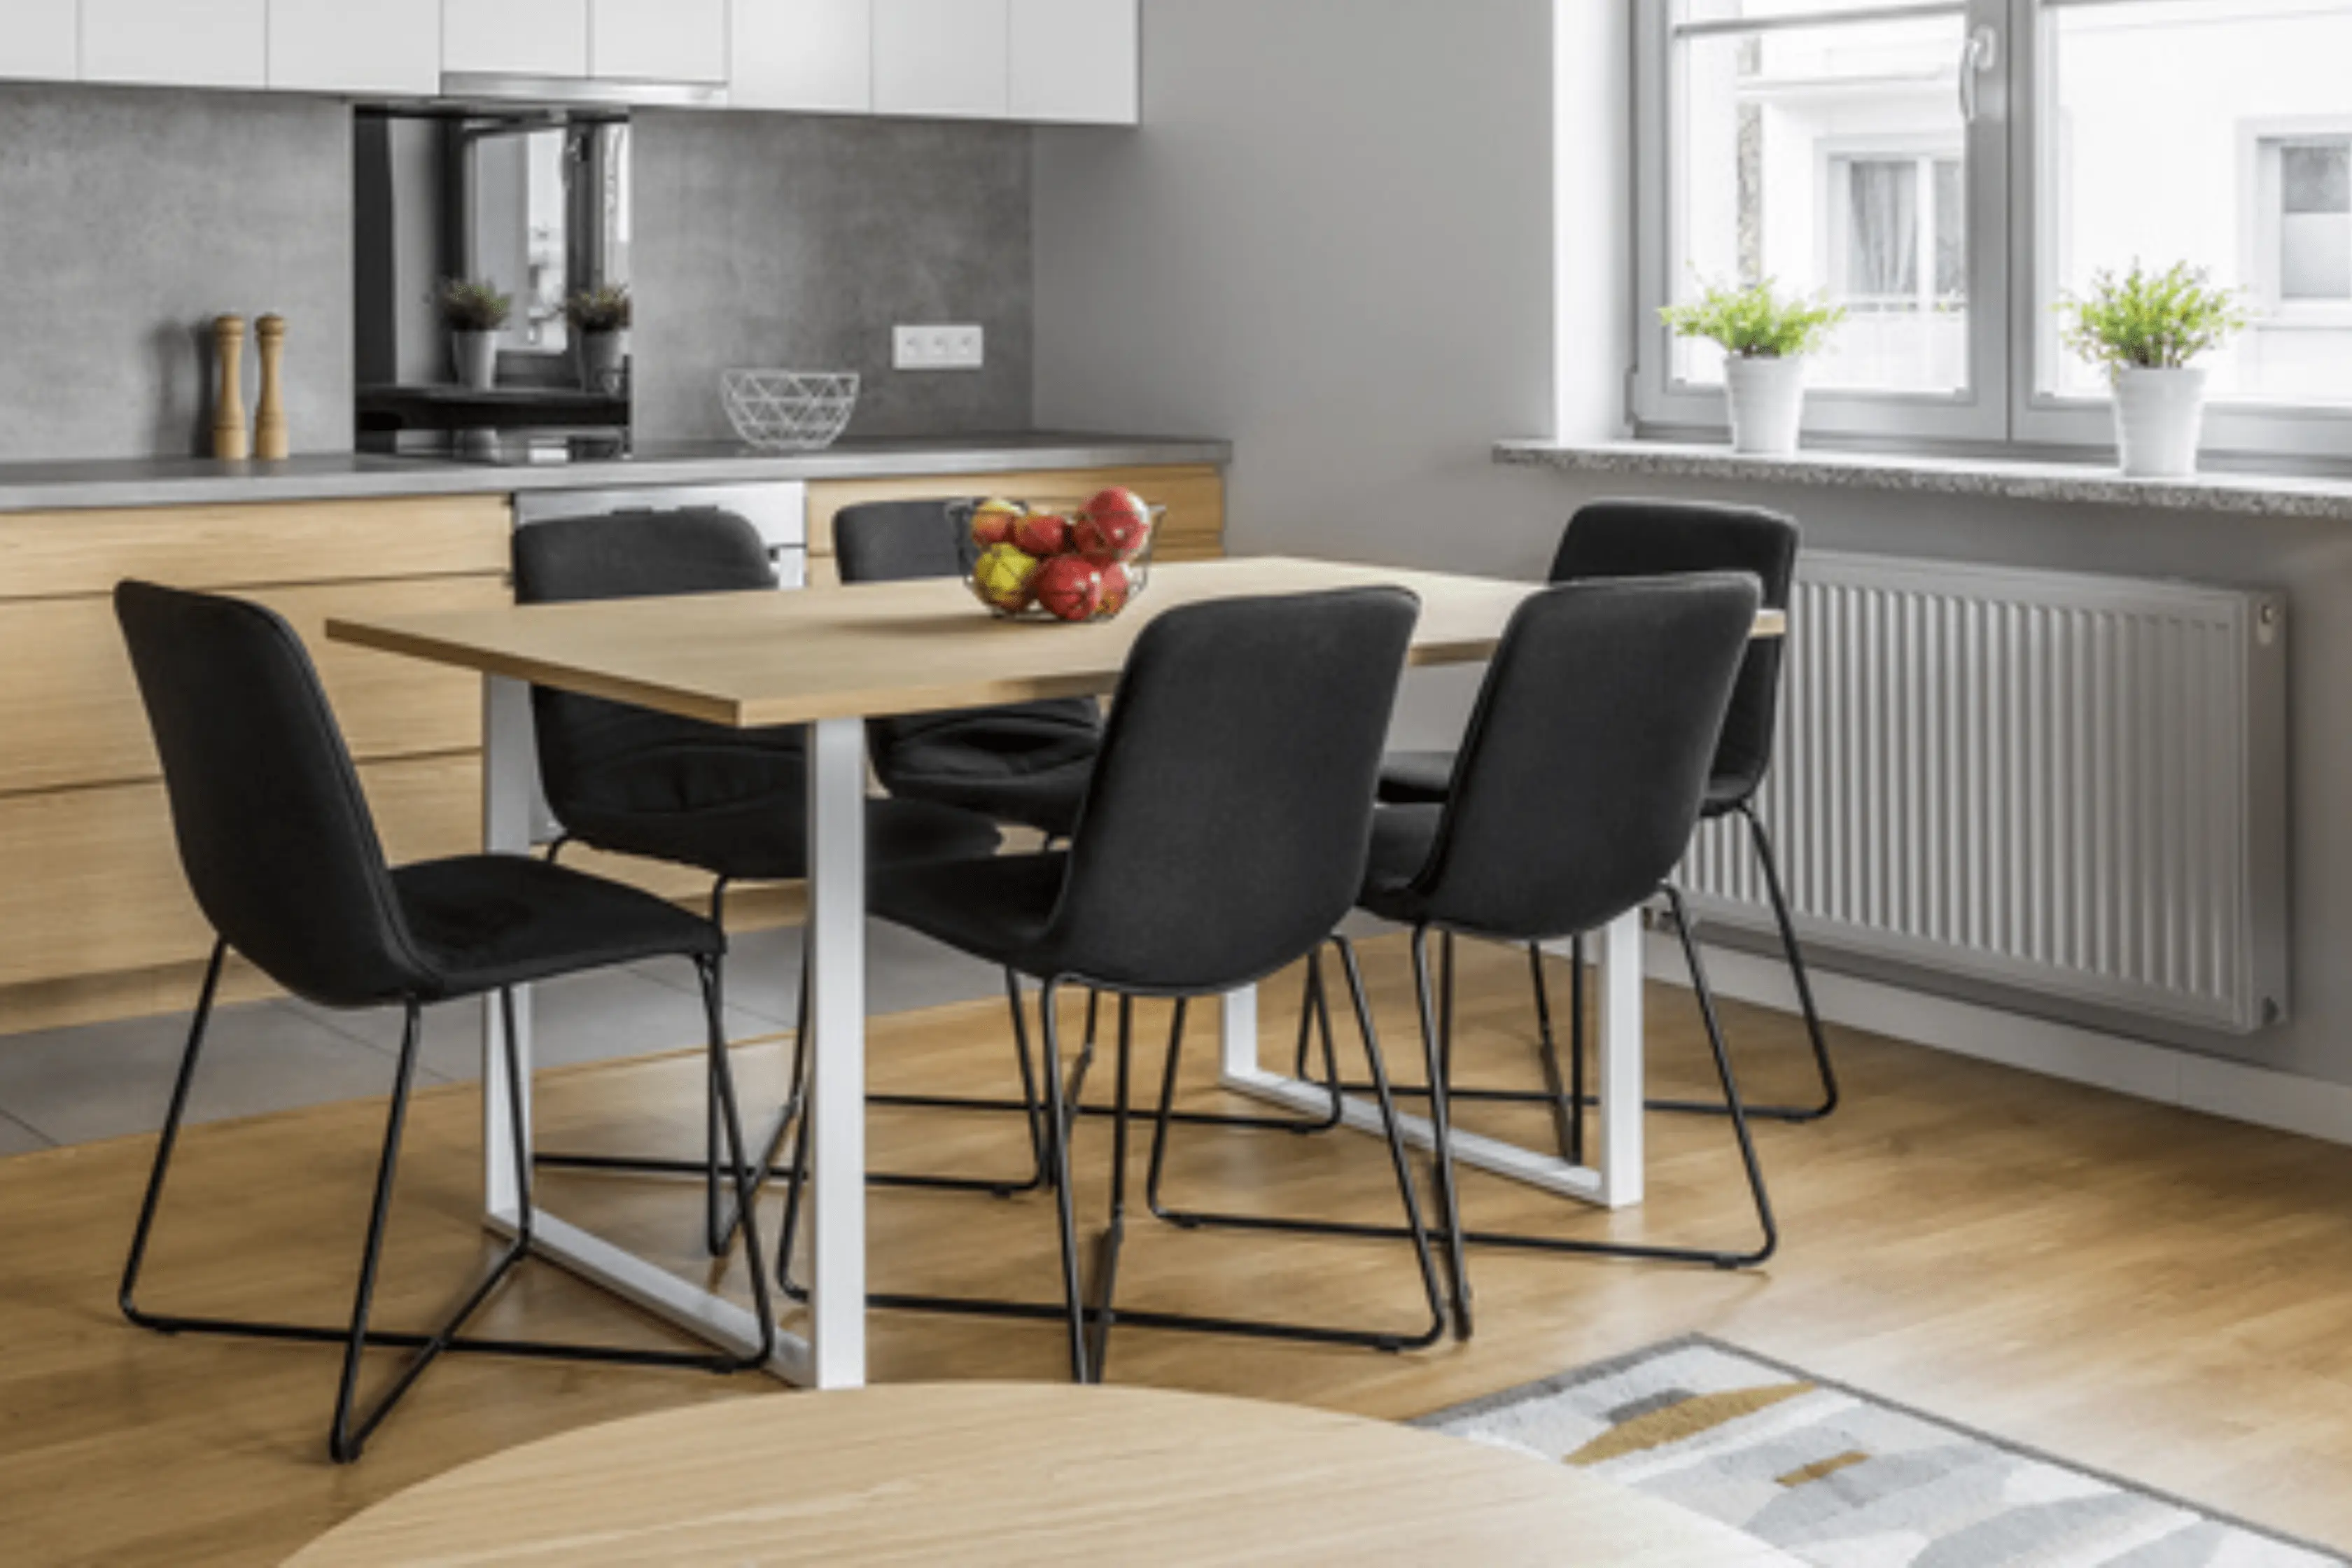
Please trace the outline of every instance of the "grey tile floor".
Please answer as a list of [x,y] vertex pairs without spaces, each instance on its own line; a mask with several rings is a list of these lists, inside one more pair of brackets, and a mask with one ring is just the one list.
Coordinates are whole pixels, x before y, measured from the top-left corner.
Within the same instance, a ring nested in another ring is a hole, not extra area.
[[[174,1015],[0,1038],[0,1156],[155,1130],[160,1125],[184,1038],[186,1017]],[[224,1007],[215,1019],[191,1103],[191,1121],[222,1120],[386,1094],[400,1039],[398,1012],[338,1013],[287,999]],[[626,966],[539,986],[533,1036],[537,1064],[554,1068],[693,1047],[700,1040],[700,1004],[692,969],[683,963]],[[868,927],[868,1010],[887,1014],[1002,994],[998,972],[900,928],[876,922]],[[729,1033],[738,1038],[788,1030],[793,1023],[801,948],[797,928],[741,934],[732,942],[728,973]],[[479,1077],[480,1008],[462,1002],[429,1010],[419,1081],[445,1084]]]

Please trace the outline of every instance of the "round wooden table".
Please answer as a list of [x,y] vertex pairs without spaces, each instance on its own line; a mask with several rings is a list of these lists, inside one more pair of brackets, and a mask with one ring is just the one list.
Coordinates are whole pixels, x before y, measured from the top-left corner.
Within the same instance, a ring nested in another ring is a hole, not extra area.
[[524,1446],[430,1479],[349,1520],[289,1559],[289,1568],[437,1563],[476,1564],[953,1564],[1460,1563],[1738,1568],[1787,1562],[1747,1536],[1563,1466],[1391,1424],[1269,1404],[1141,1389],[971,1384],[778,1394],[631,1418]]

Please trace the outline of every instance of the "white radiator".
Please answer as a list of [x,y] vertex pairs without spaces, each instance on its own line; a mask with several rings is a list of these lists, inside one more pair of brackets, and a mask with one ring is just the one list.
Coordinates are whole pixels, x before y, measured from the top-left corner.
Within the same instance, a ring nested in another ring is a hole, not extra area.
[[[1777,842],[1801,936],[1822,959],[1859,958],[1867,972],[1927,977],[1959,994],[2111,1027],[2149,1022],[2245,1034],[2284,1018],[2288,1006],[2284,616],[2276,596],[2187,584],[1835,553],[1808,553],[1793,597],[1778,750],[1761,807]],[[1703,917],[1769,931],[1769,907],[1741,824],[1735,817],[1706,828],[1682,871]]]

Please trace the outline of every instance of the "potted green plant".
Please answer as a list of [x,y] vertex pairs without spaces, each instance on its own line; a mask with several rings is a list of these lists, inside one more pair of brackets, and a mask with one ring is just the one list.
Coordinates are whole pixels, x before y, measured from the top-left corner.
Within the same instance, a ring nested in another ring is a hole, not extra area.
[[565,317],[573,335],[581,384],[584,390],[609,393],[621,391],[627,352],[627,333],[632,319],[632,302],[626,285],[602,285],[575,292],[565,301]]
[[2158,274],[2137,263],[2120,278],[2106,269],[2095,273],[2087,296],[2066,296],[2056,307],[2066,319],[2063,339],[2069,349],[2110,375],[2121,467],[2126,477],[2179,478],[2194,474],[2201,432],[2207,372],[2190,362],[2226,343],[2247,324],[2248,316],[2237,291],[2211,286],[2206,272],[2181,262]]
[[456,371],[460,383],[470,388],[486,389],[495,385],[498,337],[511,315],[512,299],[487,280],[446,279],[437,292],[436,302],[441,318],[450,333]]
[[1746,454],[1784,455],[1796,450],[1801,419],[1805,357],[1818,350],[1845,317],[1844,310],[1821,297],[1782,296],[1769,277],[1743,289],[1706,284],[1697,300],[1667,306],[1660,311],[1664,324],[1677,335],[1714,341],[1726,352],[1725,373],[1734,449]]

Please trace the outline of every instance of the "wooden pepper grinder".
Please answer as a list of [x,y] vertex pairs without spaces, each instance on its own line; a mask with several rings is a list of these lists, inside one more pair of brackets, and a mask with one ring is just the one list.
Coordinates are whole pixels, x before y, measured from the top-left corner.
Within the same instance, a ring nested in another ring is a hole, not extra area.
[[284,318],[274,313],[261,316],[256,324],[260,363],[259,401],[257,408],[254,457],[264,461],[281,461],[289,456],[289,426],[282,399],[281,368],[286,332]]
[[246,324],[243,317],[232,314],[218,317],[215,323],[215,354],[219,371],[219,393],[215,405],[213,426],[213,454],[216,458],[240,460],[248,457],[248,444],[241,389],[241,369]]

